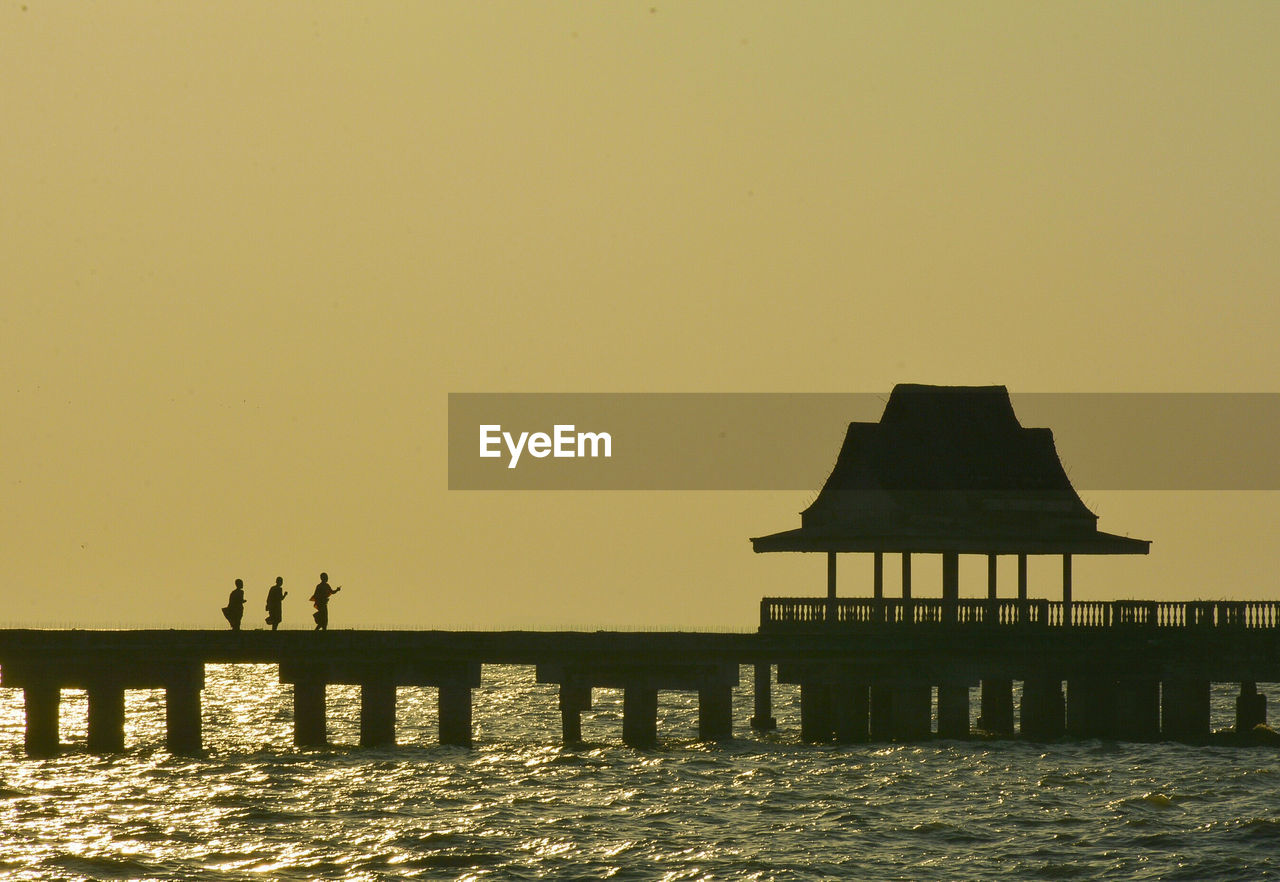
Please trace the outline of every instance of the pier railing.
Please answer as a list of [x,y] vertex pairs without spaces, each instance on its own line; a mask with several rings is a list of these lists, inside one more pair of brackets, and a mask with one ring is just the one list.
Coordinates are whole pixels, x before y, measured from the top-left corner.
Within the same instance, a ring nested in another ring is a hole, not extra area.
[[936,598],[791,598],[768,597],[761,599],[761,629],[793,629],[811,627],[870,627],[880,625],[926,624],[1064,626],[1091,628],[1221,628],[1280,629],[1280,601],[1204,601],[1176,602],[1127,600],[1105,601],[1074,601],[1070,606],[1070,622],[1064,622],[1064,602],[1044,599],[971,599],[947,600]]

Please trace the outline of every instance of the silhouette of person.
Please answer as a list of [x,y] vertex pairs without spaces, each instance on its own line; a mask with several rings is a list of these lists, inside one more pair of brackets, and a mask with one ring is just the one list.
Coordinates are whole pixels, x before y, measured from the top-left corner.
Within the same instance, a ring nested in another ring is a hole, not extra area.
[[270,588],[267,597],[265,608],[268,614],[265,620],[273,632],[277,629],[282,620],[282,602],[288,593],[282,589],[283,581],[282,577],[277,577],[275,584]]
[[242,579],[236,579],[234,589],[230,592],[228,605],[221,610],[231,626],[232,630],[239,630],[243,614],[245,599]]
[[341,590],[341,586],[331,587],[328,583],[327,573],[320,573],[320,581],[310,599],[315,606],[316,611],[313,615],[316,625],[315,630],[327,630],[328,622],[328,604],[331,596]]

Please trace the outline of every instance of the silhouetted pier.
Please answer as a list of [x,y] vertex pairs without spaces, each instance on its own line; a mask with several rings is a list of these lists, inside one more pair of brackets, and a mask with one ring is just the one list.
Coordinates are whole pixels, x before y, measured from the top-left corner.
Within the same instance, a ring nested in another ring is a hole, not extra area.
[[[756,552],[817,552],[827,557],[827,596],[763,599],[758,633],[406,632],[0,631],[0,685],[25,690],[27,751],[44,755],[58,750],[59,690],[76,687],[87,691],[89,750],[122,750],[125,689],[165,689],[168,745],[173,751],[199,751],[202,739],[201,694],[206,663],[278,664],[280,680],[293,686],[295,741],[302,746],[326,743],[326,684],[359,684],[362,745],[394,744],[396,688],[430,686],[439,691],[439,741],[468,746],[472,738],[472,692],[487,665],[536,665],[538,681],[558,685],[563,739],[581,741],[580,713],[590,708],[593,688],[623,689],[623,743],[640,747],[656,744],[658,695],[666,689],[698,692],[699,738],[714,740],[733,736],[732,695],[742,664],[754,667],[754,728],[773,727],[771,677],[800,686],[801,738],[813,742],[972,737],[971,688],[981,687],[977,729],[988,735],[1050,740],[1064,736],[1202,742],[1210,738],[1210,689],[1214,682],[1239,684],[1235,729],[1245,733],[1266,722],[1266,705],[1255,684],[1280,681],[1280,602],[1076,601],[1073,596],[1073,555],[1148,554],[1149,541],[1101,532],[1060,465],[1050,430],[1020,426],[1004,387],[898,386],[878,423],[851,423],[832,473],[797,528],[751,540]],[[837,596],[838,555],[872,554],[871,597]],[[1061,557],[1061,601],[1029,596],[1028,555]],[[913,555],[941,555],[941,598],[913,594]],[[959,598],[961,555],[986,559],[987,597]],[[997,582],[998,556],[1017,556],[1016,596],[1000,597]],[[885,596],[885,554],[901,555],[900,598]],[[1014,707],[1014,682],[1021,682],[1021,705]]]
[[[472,744],[472,694],[488,665],[534,665],[540,682],[557,684],[564,741],[581,741],[580,713],[590,708],[593,688],[623,689],[622,742],[644,748],[658,743],[657,710],[660,691],[693,690],[699,695],[698,738],[717,741],[734,735],[731,695],[743,664],[756,670],[756,704],[750,725],[767,729],[772,722],[770,672],[775,664],[779,681],[801,685],[801,738],[813,742],[971,737],[970,687],[981,686],[981,728],[992,734],[1043,740],[1068,736],[1203,742],[1210,738],[1209,691],[1213,682],[1241,684],[1236,726],[1243,731],[1265,720],[1265,701],[1254,684],[1280,680],[1280,604],[1227,602],[1174,604],[1137,602],[1077,605],[1074,622],[1063,624],[1061,604],[1045,601],[1013,602],[959,601],[954,620],[946,621],[940,600],[840,601],[837,621],[825,621],[826,599],[764,599],[766,618],[759,633],[637,632],[516,632],[376,631],[292,632],[0,630],[0,686],[24,689],[27,720],[25,743],[30,755],[51,755],[59,750],[58,713],[61,689],[85,689],[88,701],[88,749],[98,753],[124,750],[124,690],[165,689],[168,749],[192,754],[202,749],[204,668],[205,664],[277,664],[281,682],[293,685],[295,742],[302,747],[326,744],[326,684],[360,685],[360,744],[370,747],[394,744],[396,691],[401,685],[438,688],[439,743]],[[1022,681],[1022,706],[1014,708],[1012,682]]]
[[[1014,733],[1014,680],[1022,681],[1018,731],[1025,737],[1096,736],[1144,740],[1165,737],[1197,742],[1209,738],[1210,683],[1230,679],[1241,683],[1236,729],[1247,730],[1265,721],[1265,699],[1256,693],[1256,680],[1271,677],[1276,654],[1277,604],[1237,602],[1075,601],[1073,579],[1075,555],[1149,554],[1150,541],[1103,532],[1065,475],[1050,429],[1021,427],[1005,387],[896,386],[878,423],[851,422],[832,470],[814,502],[801,513],[801,527],[751,539],[755,552],[823,553],[828,561],[826,598],[766,598],[761,605],[761,634],[808,636],[839,633],[854,643],[846,659],[779,660],[779,680],[801,685],[802,735],[809,741],[928,737],[935,689],[938,735],[965,738],[970,732],[969,689],[981,685],[979,729],[1001,736]],[[873,556],[870,598],[839,598],[837,590],[838,556],[854,552]],[[1033,598],[1028,591],[1028,559],[1031,554],[1061,558],[1061,601]],[[913,583],[913,557],[924,554],[941,556],[941,598],[917,597]],[[986,559],[986,598],[960,599],[960,557]],[[1000,597],[997,578],[999,556],[1017,557],[1016,597]],[[900,598],[885,596],[885,555],[901,556]]]
[[[988,734],[1043,739],[1067,736],[1204,743],[1210,736],[1209,690],[1214,682],[1240,683],[1235,729],[1242,733],[1266,721],[1265,697],[1256,692],[1256,682],[1272,682],[1280,672],[1280,602],[1198,602],[1116,601],[1066,603],[1041,599],[865,599],[765,598],[761,603],[761,633],[815,640],[825,634],[851,642],[845,659],[779,660],[778,681],[800,684],[802,695],[802,736],[807,740],[911,739],[930,737],[931,691],[936,688],[937,735],[960,739],[970,735],[969,687],[980,687],[979,729]],[[1022,681],[1022,707],[1014,709],[1013,681]]]

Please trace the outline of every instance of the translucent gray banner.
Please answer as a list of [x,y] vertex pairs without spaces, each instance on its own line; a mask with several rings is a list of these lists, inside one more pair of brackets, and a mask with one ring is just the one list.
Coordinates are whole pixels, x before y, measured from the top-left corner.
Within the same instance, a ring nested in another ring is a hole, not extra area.
[[[449,489],[463,490],[818,490],[830,473],[850,422],[878,422],[888,399],[888,393],[450,393],[449,398]],[[1010,397],[1021,426],[1051,428],[1061,463],[1077,490],[1279,490],[1280,393],[1012,393]]]

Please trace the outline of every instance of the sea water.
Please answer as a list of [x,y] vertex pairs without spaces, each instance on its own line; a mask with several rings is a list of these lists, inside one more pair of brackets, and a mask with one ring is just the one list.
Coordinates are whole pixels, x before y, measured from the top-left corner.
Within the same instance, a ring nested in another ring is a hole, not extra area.
[[[291,686],[278,684],[274,666],[208,666],[204,696],[205,757],[176,757],[164,751],[164,694],[158,691],[127,692],[126,753],[99,757],[83,751],[87,710],[83,692],[64,690],[61,721],[65,753],[51,760],[31,760],[24,753],[22,691],[0,689],[0,878],[18,880],[105,879],[449,879],[788,880],[1127,879],[1244,880],[1280,878],[1280,755],[1274,747],[1200,747],[1094,741],[1050,743],[937,741],[907,745],[811,746],[799,741],[799,700],[795,687],[775,686],[776,732],[752,732],[750,668],[734,696],[735,741],[699,744],[695,693],[660,693],[658,749],[636,750],[621,745],[622,692],[597,688],[592,710],[583,713],[584,747],[562,747],[556,687],[536,684],[531,668],[488,666],[474,696],[474,748],[439,747],[434,689],[399,689],[396,748],[358,748],[359,689],[328,687],[329,749],[297,749],[292,743]],[[1229,725],[1235,693],[1224,686],[1213,691],[1214,724]]]

